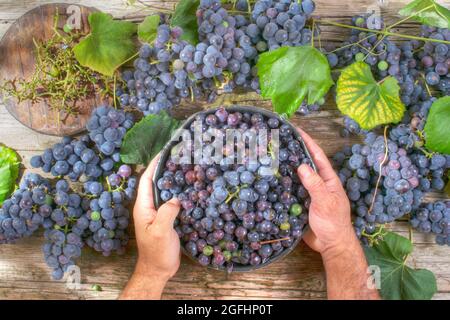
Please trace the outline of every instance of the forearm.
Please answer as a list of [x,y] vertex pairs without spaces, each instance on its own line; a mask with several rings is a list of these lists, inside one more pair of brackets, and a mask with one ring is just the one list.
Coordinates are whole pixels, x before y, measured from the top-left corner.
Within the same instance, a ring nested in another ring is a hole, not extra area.
[[367,300],[380,299],[377,289],[370,289],[368,285],[369,274],[368,273],[368,265],[362,248],[358,240],[355,236],[350,236],[342,248],[338,249],[332,249],[323,253],[323,257],[327,280],[327,290],[329,299],[337,299],[342,300],[346,299],[353,300]]
[[119,299],[124,300],[156,300],[161,299],[161,296],[168,279],[166,276],[159,275],[153,272],[147,273],[148,272],[143,272],[137,267],[135,271],[126,286],[119,298]]

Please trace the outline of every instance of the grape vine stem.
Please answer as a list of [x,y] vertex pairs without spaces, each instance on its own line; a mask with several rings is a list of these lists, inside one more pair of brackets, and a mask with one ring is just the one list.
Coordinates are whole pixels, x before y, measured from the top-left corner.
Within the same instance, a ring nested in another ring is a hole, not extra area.
[[381,182],[382,174],[382,169],[384,165],[388,158],[388,151],[387,134],[388,126],[385,126],[384,131],[384,132],[385,154],[383,159],[380,164],[379,169],[379,175],[377,180],[373,197],[370,208],[369,207],[368,213],[371,214],[375,201],[380,182]]
[[320,22],[320,23],[332,25],[344,28],[353,29],[372,33],[379,34],[387,36],[391,36],[421,41],[428,42],[435,42],[450,45],[450,41],[436,39],[428,38],[421,37],[396,33],[385,30],[375,30],[354,26],[348,25],[328,20],[315,19],[317,20],[316,21]]
[[290,240],[290,237],[287,237],[283,238],[275,239],[271,240],[261,241],[260,243],[261,245],[274,243],[287,240]]

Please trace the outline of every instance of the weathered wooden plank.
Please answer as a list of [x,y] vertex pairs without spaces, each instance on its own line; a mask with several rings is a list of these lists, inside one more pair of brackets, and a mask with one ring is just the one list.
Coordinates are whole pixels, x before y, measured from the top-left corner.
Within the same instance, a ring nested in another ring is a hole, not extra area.
[[[179,272],[168,284],[164,293],[164,298],[189,299],[193,298],[202,299],[259,298],[296,299],[325,298],[325,279],[320,257],[302,243],[293,253],[281,261],[277,262],[266,268],[250,273],[233,273],[229,275],[221,272],[206,270],[184,257]],[[126,282],[133,269],[136,250],[135,243],[131,243],[127,254],[123,256],[106,258],[85,249],[79,263],[81,271],[81,286],[79,290],[69,290],[64,282],[50,281],[50,273],[39,250],[43,239],[35,237],[21,241],[18,245],[7,245],[0,247],[0,267],[2,274],[0,285],[0,297],[5,298],[55,298],[62,297],[72,299],[99,299],[116,297]],[[450,271],[448,267],[450,260],[447,249],[435,246],[416,244],[414,252],[408,261],[409,265],[419,268],[427,268],[434,272],[438,280],[438,287],[441,294],[450,292]],[[90,289],[94,283],[102,286],[103,292],[94,292]]]

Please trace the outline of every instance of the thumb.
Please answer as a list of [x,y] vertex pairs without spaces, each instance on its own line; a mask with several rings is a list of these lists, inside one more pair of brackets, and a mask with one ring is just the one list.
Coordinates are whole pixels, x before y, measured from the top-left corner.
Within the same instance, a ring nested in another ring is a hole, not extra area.
[[158,209],[153,225],[157,226],[163,230],[168,230],[173,228],[174,221],[176,218],[180,210],[180,203],[178,199],[172,198],[171,200],[165,203]]
[[328,191],[325,184],[323,180],[310,166],[306,164],[302,164],[298,169],[298,174],[302,183],[309,193],[313,201],[314,200],[319,200],[326,195]]

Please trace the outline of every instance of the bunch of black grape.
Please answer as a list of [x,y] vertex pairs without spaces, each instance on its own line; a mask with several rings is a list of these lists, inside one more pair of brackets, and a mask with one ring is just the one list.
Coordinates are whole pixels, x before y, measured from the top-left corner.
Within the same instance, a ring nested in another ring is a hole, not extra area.
[[241,15],[232,16],[228,14],[227,10],[223,8],[219,0],[202,0],[197,11],[200,38],[203,44],[197,46],[195,51],[193,57],[203,60],[202,74],[203,78],[212,78],[208,75],[214,74],[223,80],[223,88],[226,93],[238,86],[245,87],[251,86],[253,90],[257,90],[260,86],[256,78],[256,69],[252,68],[258,53],[250,38],[246,33],[249,23],[245,17]]
[[134,124],[134,119],[133,114],[107,106],[100,106],[93,110],[93,112],[89,120],[86,125],[91,141],[94,141],[98,149],[103,156],[111,157],[114,162],[120,162],[120,149],[124,137],[126,133]]
[[[441,90],[444,95],[450,95],[450,78],[448,73],[450,66],[450,46],[446,44],[433,42],[427,42],[423,45],[423,49],[418,52],[418,59],[420,59],[421,66],[424,70],[425,79],[427,84],[431,86],[434,86]],[[434,39],[450,41],[450,29],[440,29],[428,26],[422,26],[422,36],[425,37]]]
[[410,222],[412,227],[423,233],[431,233],[437,236],[435,239],[437,244],[450,246],[450,201],[438,201],[433,203],[424,204],[417,210],[412,213]]
[[0,244],[13,242],[18,239],[29,236],[41,226],[46,218],[48,218],[52,211],[53,198],[50,184],[47,180],[36,174],[27,174],[23,179],[19,188],[14,192],[10,198],[5,200],[0,210]]
[[[197,12],[199,38],[200,43],[194,45],[179,39],[183,31],[180,27],[169,27],[166,17],[162,16],[162,22],[157,31],[157,37],[152,45],[144,44],[140,50],[139,58],[134,61],[134,70],[125,71],[122,76],[126,83],[126,88],[119,89],[118,93],[122,107],[130,106],[142,111],[145,115],[158,113],[162,110],[167,110],[180,103],[182,99],[214,101],[220,92],[230,92],[238,87],[259,92],[259,80],[257,76],[256,62],[259,54],[282,46],[310,44],[313,32],[304,25],[316,6],[311,0],[304,1],[300,4],[292,0],[261,0],[256,3],[252,10],[253,24],[242,15],[230,15],[219,0],[201,0]],[[321,103],[311,106],[304,105],[299,106],[299,112],[305,115],[320,108]]]
[[[345,67],[357,61],[364,61],[371,66],[373,71],[383,77],[389,74],[394,75],[400,60],[400,49],[386,38],[381,38],[375,33],[361,31],[356,29],[351,29],[351,35],[348,40],[343,42],[341,47],[335,50],[327,55],[329,63],[332,68],[336,67],[341,68]],[[359,15],[352,17],[352,25],[375,30],[381,29],[382,25],[371,25],[369,22],[373,15],[368,15],[362,16]]]
[[358,123],[354,120],[347,116],[344,116],[343,121],[344,125],[345,126],[341,128],[340,133],[341,137],[348,138],[351,134],[356,135],[365,135],[369,132],[360,127]]
[[106,256],[108,256],[114,251],[122,254],[128,241],[128,235],[125,233],[129,223],[130,215],[127,206],[131,200],[135,198],[136,177],[131,176],[131,168],[127,165],[121,165],[117,172],[112,174],[107,177],[106,188],[98,182],[93,181],[85,183],[84,188],[86,193],[90,195],[91,200],[84,224],[88,226],[90,233],[86,240],[87,245]]
[[[97,178],[102,174],[98,165],[101,159],[96,155],[95,151],[87,147],[90,142],[89,136],[83,136],[76,140],[69,137],[64,137],[60,142],[45,150],[42,155],[35,155],[30,159],[30,163],[33,168],[40,168],[46,173],[51,173],[54,177],[67,176],[74,181],[78,180],[82,174],[86,174],[87,177]],[[86,170],[88,165],[90,170]]]
[[76,193],[71,192],[68,182],[64,180],[58,180],[53,191],[53,204],[51,213],[43,222],[45,242],[43,249],[44,256],[47,264],[52,270],[52,278],[60,281],[69,267],[75,265],[75,260],[81,256],[81,250],[83,246],[82,236],[84,235],[85,229],[78,226],[78,221],[84,216],[85,212],[84,208],[89,199],[84,199]]
[[[84,245],[91,247],[107,256],[114,252],[123,253],[128,240],[127,228],[129,224],[130,215],[127,206],[135,196],[136,177],[132,175],[132,168],[127,165],[120,165],[120,149],[125,133],[135,124],[130,113],[105,106],[100,106],[94,110],[87,124],[88,134],[76,139],[65,137],[51,148],[45,150],[43,154],[32,157],[30,162],[33,167],[41,168],[59,179],[53,187],[50,181],[32,173],[25,175],[19,189],[3,203],[0,216],[0,243],[8,243],[30,235],[41,226],[46,230],[44,234],[46,241],[43,250],[47,265],[53,269],[52,275],[55,280],[61,279],[71,266],[75,265],[75,261],[81,254],[81,250]],[[84,191],[81,195],[71,190],[67,180],[84,182]]]
[[450,167],[450,155],[445,155],[437,153],[429,153],[424,148],[426,136],[423,132],[429,111],[436,98],[432,98],[410,107],[404,117],[403,123],[396,126],[390,131],[390,138],[403,148],[407,150],[409,156],[418,169],[420,176],[420,182],[419,187],[421,191],[426,192],[433,190],[442,191],[445,187],[447,172]]
[[101,253],[105,256],[109,256],[113,252],[123,254],[128,241],[126,230],[129,224],[130,215],[127,206],[134,196],[136,183],[136,178],[131,175],[131,168],[126,165],[122,165],[117,172],[112,174],[107,178],[108,182],[102,183],[95,181],[86,182],[84,187],[85,193],[83,197],[70,191],[68,183],[64,180],[59,180],[56,184],[54,195],[54,208],[49,218],[44,222],[46,242],[43,249],[47,265],[53,269],[53,278],[57,280],[61,279],[70,266],[75,265],[75,260],[81,256],[81,249],[86,245]]
[[[187,74],[184,70],[184,66],[179,59],[179,53],[189,43],[179,40],[182,30],[177,27],[171,29],[168,25],[163,23],[158,27],[156,39],[152,45],[144,44],[140,49],[139,54],[139,58],[134,61],[134,71],[128,70],[123,73],[122,77],[126,83],[126,90],[121,89],[119,93],[119,97],[122,107],[128,106],[135,107],[146,115],[159,113],[162,110],[167,110],[179,103],[182,97],[188,97],[190,94],[188,86],[191,80],[187,78]],[[199,94],[196,90],[191,93],[195,96]]]
[[258,49],[258,51],[263,52],[267,50],[274,50],[282,46],[297,46],[310,44],[312,39],[312,31],[305,27],[308,19],[315,9],[315,3],[311,0],[305,0],[300,2],[294,1],[286,1],[258,0],[253,7],[252,15],[253,23],[247,26],[247,34]]
[[405,149],[399,148],[395,142],[373,133],[368,133],[364,145],[357,144],[335,155],[334,159],[336,164],[340,168],[339,175],[350,199],[353,212],[357,215],[354,224],[358,236],[374,234],[377,225],[391,222],[407,214],[420,205],[423,194],[418,188],[419,184],[419,172]]
[[86,245],[93,248],[107,256],[114,252],[122,254],[128,241],[126,230],[129,224],[130,215],[127,206],[134,197],[136,185],[136,177],[131,176],[131,168],[126,165],[121,165],[117,172],[108,176],[108,182],[102,183],[95,181],[86,182],[85,193],[81,196],[71,190],[67,180],[58,180],[53,188],[50,181],[37,174],[29,173],[25,175],[18,190],[14,192],[10,199],[5,200],[0,211],[0,243],[12,243],[21,238],[30,236],[42,226],[45,230],[44,235],[46,240],[42,250],[47,264],[52,270],[52,278],[59,281],[81,255],[81,249]]
[[[257,152],[249,148],[248,141],[224,146],[224,158],[219,161],[213,159],[201,150],[187,150],[187,156],[195,159],[196,153],[200,152],[200,164],[178,164],[173,154],[166,160],[166,170],[157,182],[161,200],[166,201],[175,196],[181,201],[182,210],[176,221],[176,230],[186,251],[202,265],[231,269],[236,265],[249,265],[256,266],[269,260],[293,245],[297,239],[301,237],[308,218],[309,196],[300,182],[296,173],[297,167],[303,163],[310,163],[300,142],[295,137],[292,126],[282,123],[277,117],[267,118],[259,113],[245,112],[229,112],[222,107],[217,112],[196,118],[206,130],[211,129],[223,132],[227,129],[241,129],[243,133],[253,130],[279,129],[280,136],[279,162],[278,171],[271,170],[272,158],[270,154],[259,153],[259,160],[251,161],[249,152]],[[236,156],[232,151],[236,146],[238,150],[245,150],[242,163],[236,161]],[[211,151],[214,147],[207,142],[202,149]]]
[[[421,71],[421,67],[414,53],[419,51],[427,45],[415,40],[406,41],[398,45],[388,38],[372,33],[353,29],[352,34],[348,40],[344,42],[342,48],[334,50],[328,57],[331,67],[336,67],[343,68],[357,61],[363,61],[370,65],[377,80],[380,80],[388,76],[392,76],[397,79],[401,87],[401,98],[405,105],[408,106],[413,103],[417,103],[421,96],[423,100],[429,95],[423,83],[423,77]],[[368,28],[376,30],[382,28],[384,23],[380,17],[378,23],[373,23],[376,16],[373,14],[362,16],[354,16],[352,19],[352,24],[358,27]]]
[[132,114],[106,106],[100,106],[93,110],[93,113],[86,126],[89,133],[78,138],[64,137],[62,141],[45,150],[43,154],[34,156],[30,159],[30,163],[33,168],[41,168],[44,172],[49,173],[56,177],[67,177],[72,181],[79,181],[83,182],[91,180],[95,180],[111,172],[115,163],[120,162],[120,155],[119,151],[124,136],[127,130],[133,126],[134,122]]

